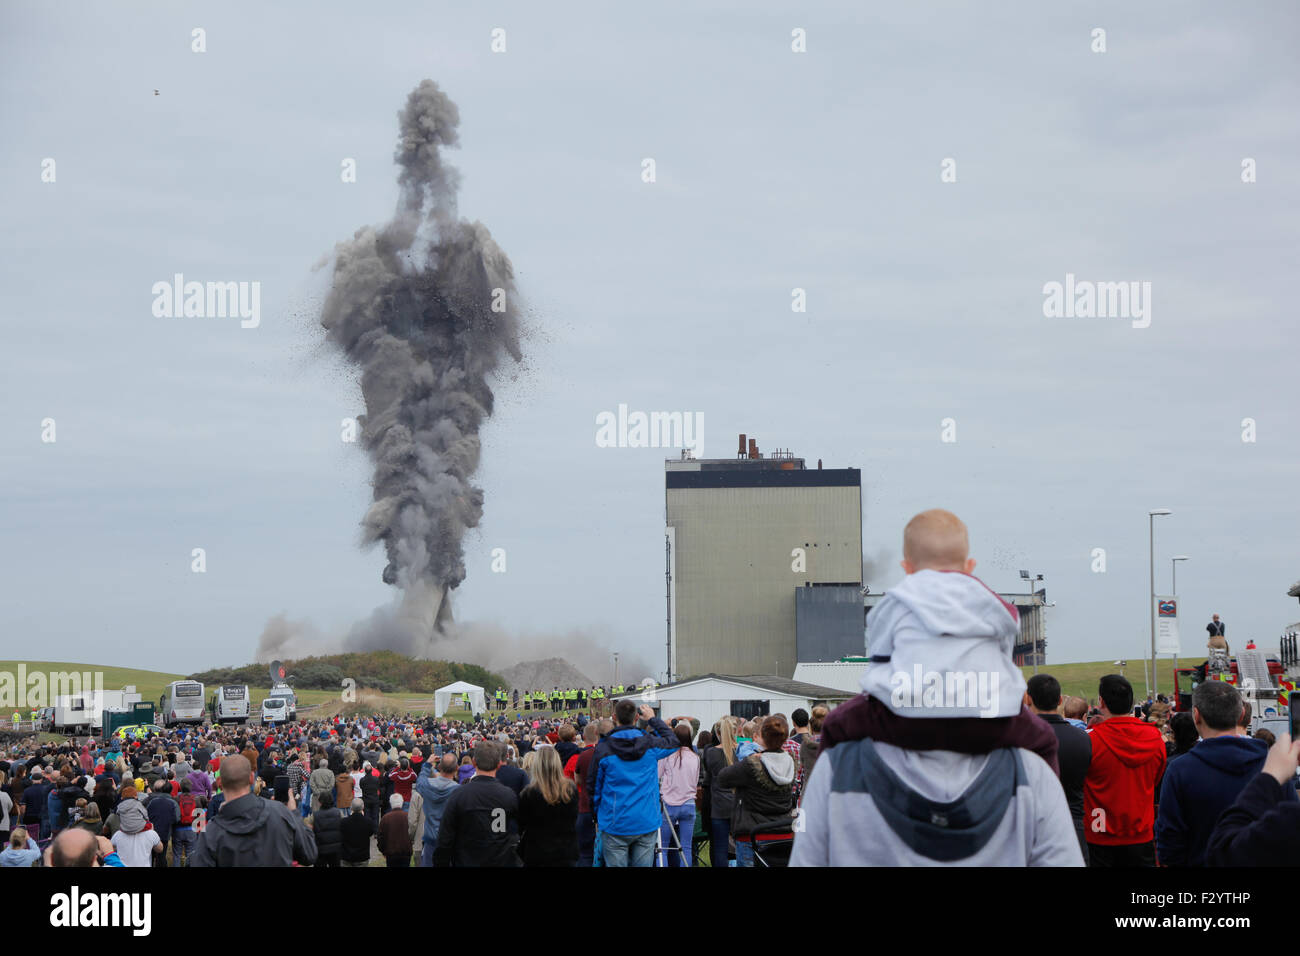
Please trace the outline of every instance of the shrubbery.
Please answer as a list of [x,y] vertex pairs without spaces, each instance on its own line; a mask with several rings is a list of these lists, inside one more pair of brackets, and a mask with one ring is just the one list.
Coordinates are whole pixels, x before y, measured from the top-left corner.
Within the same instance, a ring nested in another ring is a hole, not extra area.
[[[501,677],[478,665],[451,662],[414,659],[391,650],[312,657],[283,662],[295,688],[337,690],[345,678],[353,678],[359,688],[371,688],[386,693],[409,693],[430,694],[438,688],[459,680],[482,686],[489,692],[505,683]],[[266,664],[249,664],[240,667],[212,669],[190,675],[191,679],[210,685],[226,683],[244,683],[254,686],[268,686],[268,674]]]

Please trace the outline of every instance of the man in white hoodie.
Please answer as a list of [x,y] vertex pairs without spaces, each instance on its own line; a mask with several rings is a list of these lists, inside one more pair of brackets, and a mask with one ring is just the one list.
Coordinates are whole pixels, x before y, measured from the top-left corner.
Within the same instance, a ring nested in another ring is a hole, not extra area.
[[1083,863],[1063,789],[1056,775],[1056,737],[1045,723],[1023,707],[1025,680],[1010,658],[1019,630],[1016,612],[973,575],[966,526],[952,513],[936,509],[916,515],[905,528],[902,565],[908,576],[873,609],[870,621],[871,661],[862,677],[863,694],[830,713],[823,728],[821,755],[806,786],[790,865],[816,866],[969,865],[978,866],[1079,865]]

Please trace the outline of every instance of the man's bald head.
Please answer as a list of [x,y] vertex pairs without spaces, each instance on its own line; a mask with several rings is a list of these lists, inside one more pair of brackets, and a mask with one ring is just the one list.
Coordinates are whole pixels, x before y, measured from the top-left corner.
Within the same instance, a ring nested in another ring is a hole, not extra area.
[[222,761],[219,770],[222,791],[226,794],[228,799],[235,793],[246,791],[251,788],[252,767],[248,759],[238,754],[225,757]]
[[82,827],[73,827],[64,830],[53,840],[50,850],[49,865],[53,867],[95,867],[98,848],[97,841],[94,834]]
[[966,526],[954,513],[941,509],[931,509],[918,514],[909,521],[904,531],[902,568],[909,574],[925,569],[970,572],[976,564],[969,556],[969,540]]

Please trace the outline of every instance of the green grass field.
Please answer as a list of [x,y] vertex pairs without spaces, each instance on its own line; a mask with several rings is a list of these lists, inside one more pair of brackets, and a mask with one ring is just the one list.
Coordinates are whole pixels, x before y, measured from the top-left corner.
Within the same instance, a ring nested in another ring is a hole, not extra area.
[[[1096,698],[1099,679],[1104,675],[1122,672],[1132,684],[1137,697],[1144,699],[1147,687],[1143,660],[1129,660],[1128,665],[1122,668],[1109,661],[1039,665],[1039,672],[1052,675],[1061,683],[1064,694],[1081,697],[1091,702]],[[1173,661],[1167,657],[1159,660],[1158,685],[1162,693],[1171,693],[1173,689]],[[1179,662],[1180,668],[1201,662],[1204,658],[1182,658]],[[1023,667],[1022,671],[1027,679],[1034,674],[1033,667]]]
[[[104,690],[118,690],[133,684],[144,702],[157,702],[166,685],[176,680],[184,679],[187,675],[118,667],[108,665],[45,661],[0,661],[0,673],[11,673],[16,681],[19,663],[25,665],[28,673],[39,672],[54,674],[61,672],[102,673]],[[297,692],[300,708],[323,704],[328,709],[337,704],[342,705],[341,691],[314,689],[304,689]],[[377,698],[387,710],[406,711],[406,701],[423,699],[429,696],[411,693],[399,693],[386,695],[365,691],[366,698]],[[269,693],[270,683],[259,686],[250,684],[250,693],[255,704]],[[205,699],[210,696],[210,688],[205,688]]]
[[[167,684],[186,675],[102,665],[46,661],[0,661],[0,673],[16,674],[19,662],[30,672],[90,671],[103,673],[104,689],[113,691],[133,683],[145,702],[156,702]],[[1101,676],[1122,670],[1109,661],[1051,664],[1040,667],[1040,672],[1052,674],[1059,680],[1065,693],[1091,700],[1096,696],[1098,680]],[[389,713],[428,713],[431,709],[431,696],[408,692],[385,694],[363,691],[367,702]],[[332,713],[344,708],[339,691],[305,689],[298,691],[300,707],[306,708],[321,704],[320,713]],[[1136,660],[1123,669],[1139,696],[1144,695],[1146,687],[1142,661]],[[1165,659],[1160,662],[1159,684],[1163,691],[1172,690],[1172,661]],[[269,685],[249,686],[255,705],[269,692]],[[470,714],[463,712],[454,712],[446,716],[466,721]],[[1033,667],[1024,667],[1026,679],[1033,674]],[[420,707],[415,701],[427,702],[428,706]],[[1185,666],[1192,661],[1188,659],[1181,662]]]

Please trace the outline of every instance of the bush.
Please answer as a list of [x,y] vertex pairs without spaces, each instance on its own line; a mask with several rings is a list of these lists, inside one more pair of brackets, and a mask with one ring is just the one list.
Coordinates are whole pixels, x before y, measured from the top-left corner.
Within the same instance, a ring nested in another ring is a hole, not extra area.
[[[454,662],[414,659],[391,650],[310,657],[284,663],[294,687],[301,689],[339,690],[345,678],[352,678],[358,685],[387,694],[406,693],[429,695],[442,686],[461,680],[484,687],[488,693],[505,683],[501,677],[478,665]],[[244,683],[257,687],[268,686],[267,665],[254,663],[239,667],[216,668],[190,675],[191,679],[211,685],[225,683]]]

